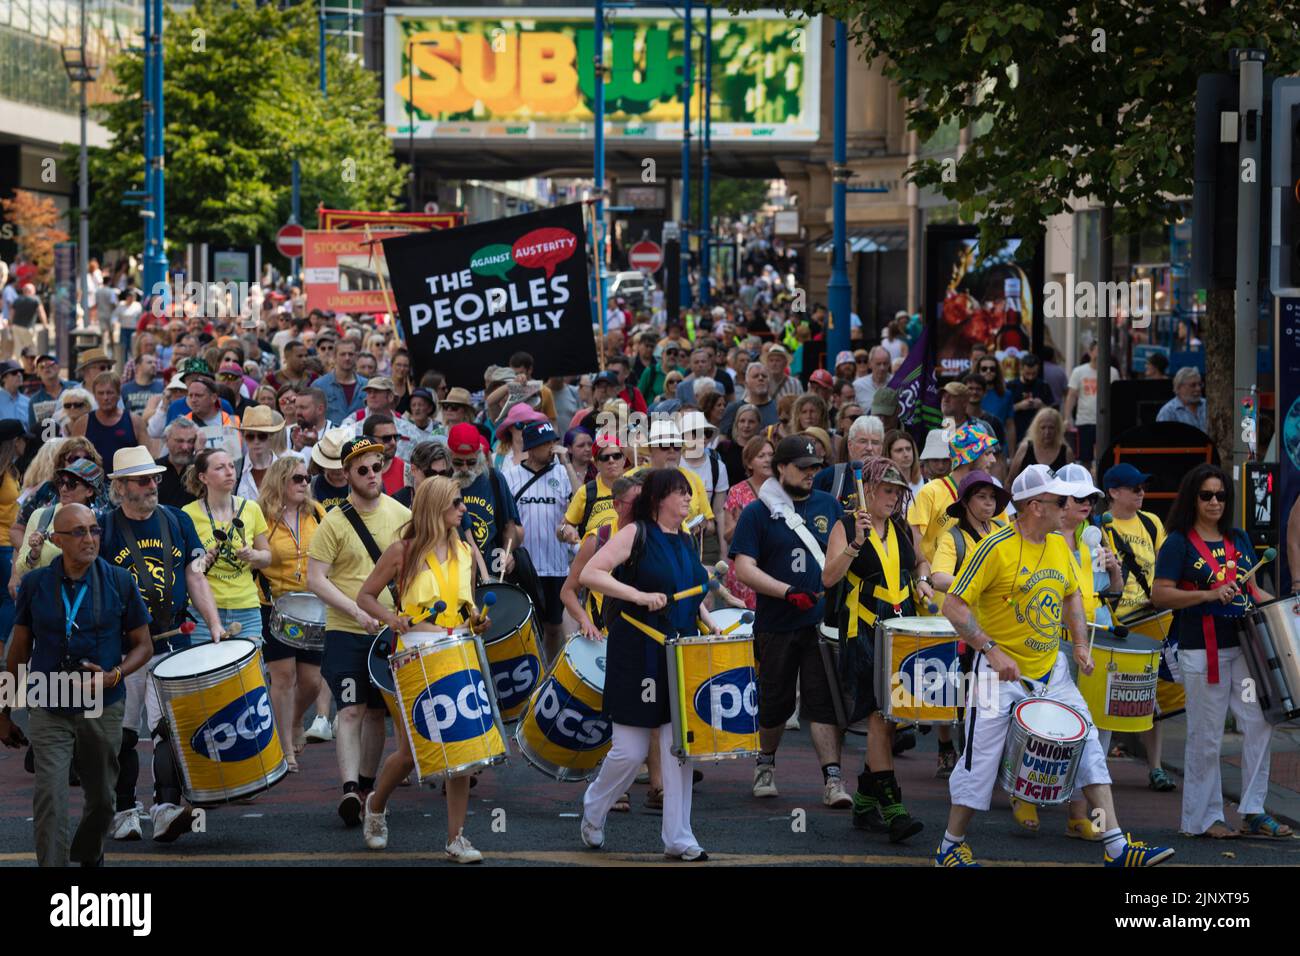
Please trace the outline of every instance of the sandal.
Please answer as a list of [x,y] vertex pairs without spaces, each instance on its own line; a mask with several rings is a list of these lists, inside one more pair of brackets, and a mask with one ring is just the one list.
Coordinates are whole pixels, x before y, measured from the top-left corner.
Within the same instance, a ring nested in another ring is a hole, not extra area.
[[655,788],[651,787],[647,793],[645,804],[647,810],[654,813],[662,813],[664,792],[662,788]]
[[1290,826],[1279,823],[1266,812],[1243,816],[1243,823],[1239,832],[1242,836],[1272,839],[1288,839],[1294,834]]
[[1149,788],[1158,792],[1169,792],[1177,789],[1177,784],[1172,778],[1161,766],[1149,772]]
[[289,773],[296,773],[300,772],[300,768],[296,760],[286,757],[287,771]]
[[1036,806],[1011,796],[1011,808],[1016,822],[1025,830],[1036,833],[1039,829],[1039,820]]
[[1069,818],[1067,824],[1065,835],[1070,838],[1079,839],[1092,842],[1102,840],[1102,832],[1091,818],[1084,818]]
[[1222,821],[1217,821],[1198,837],[1209,839],[1235,839],[1241,836],[1241,832],[1232,830]]
[[630,812],[631,807],[630,800],[630,793],[623,793],[615,802],[611,808],[611,812]]

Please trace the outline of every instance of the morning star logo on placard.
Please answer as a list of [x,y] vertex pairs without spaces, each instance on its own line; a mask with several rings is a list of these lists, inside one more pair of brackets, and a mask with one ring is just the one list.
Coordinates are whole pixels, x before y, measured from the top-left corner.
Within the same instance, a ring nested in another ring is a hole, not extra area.
[[526,350],[551,374],[581,374],[597,368],[584,224],[581,205],[575,204],[454,229],[385,238],[384,251],[399,318],[406,333],[417,376],[434,366],[444,371],[451,385],[480,389],[482,369],[516,350]]

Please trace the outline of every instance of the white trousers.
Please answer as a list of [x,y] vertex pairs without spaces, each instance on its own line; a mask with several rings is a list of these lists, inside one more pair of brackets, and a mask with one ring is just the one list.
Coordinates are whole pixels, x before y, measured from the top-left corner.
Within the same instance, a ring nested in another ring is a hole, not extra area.
[[[1000,682],[982,655],[976,655],[975,671],[970,682],[967,703],[967,746],[949,780],[950,797],[953,804],[983,811],[989,808],[1011,724],[1011,713],[1013,706],[1031,695],[1020,681]],[[1086,786],[1110,783],[1105,755],[1085,702],[1070,676],[1067,655],[1060,652],[1046,683],[1029,681],[1036,694],[1068,705],[1081,713],[1090,723],[1074,786],[1076,794]]]
[[[610,809],[619,797],[628,791],[649,753],[652,729],[614,723],[612,745],[597,775],[584,793],[583,810],[588,823],[603,828]],[[662,838],[665,852],[676,855],[698,845],[690,826],[693,768],[689,761],[681,760],[671,752],[672,728],[669,723],[658,728],[664,793],[663,806]]]
[[1181,821],[1181,831],[1199,835],[1224,818],[1221,773],[1221,746],[1226,714],[1230,708],[1243,735],[1242,772],[1243,790],[1239,810],[1243,815],[1263,812],[1268,787],[1272,726],[1267,723],[1257,700],[1245,701],[1245,682],[1251,679],[1247,664],[1240,647],[1218,649],[1219,684],[1207,683],[1207,651],[1180,649],[1179,656],[1186,696],[1187,730]]

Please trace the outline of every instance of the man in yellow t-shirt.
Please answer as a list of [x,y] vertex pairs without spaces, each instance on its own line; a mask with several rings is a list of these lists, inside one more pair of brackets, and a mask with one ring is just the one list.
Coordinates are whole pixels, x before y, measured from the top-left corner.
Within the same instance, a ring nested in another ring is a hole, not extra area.
[[[610,488],[614,481],[625,473],[626,456],[618,437],[612,434],[601,434],[596,437],[593,444],[597,475],[594,481],[585,482],[577,487],[564,514],[564,522],[557,533],[560,540],[577,545],[589,533],[602,525],[616,521]],[[595,493],[589,504],[589,496],[594,488]]]
[[958,521],[946,511],[958,498],[958,488],[967,474],[976,470],[991,472],[996,463],[997,440],[979,424],[971,423],[958,428],[949,439],[949,452],[952,469],[949,475],[926,483],[917,494],[908,511],[907,520],[917,531],[921,538],[921,551],[926,560],[933,563],[941,536]]
[[[967,702],[968,748],[949,779],[951,805],[947,828],[934,857],[937,866],[977,866],[964,836],[976,811],[989,808],[1016,705],[1031,696],[1057,701],[1079,712],[1085,738],[1073,785],[1082,790],[1090,805],[1101,810],[1105,864],[1112,866],[1153,866],[1173,856],[1173,850],[1128,842],[1115,815],[1105,757],[1085,703],[1069,673],[1067,659],[1058,653],[1063,622],[1068,629],[1075,659],[1084,674],[1093,670],[1075,564],[1060,531],[1071,485],[1059,481],[1048,467],[1034,464],[1017,476],[1011,491],[1018,512],[1014,524],[987,536],[967,559],[942,609],[962,640],[977,652]],[[1069,779],[1066,760],[1050,746],[1037,750],[1025,749],[1030,763],[1016,763],[1016,796],[1029,802],[1060,801]]]
[[[326,637],[320,673],[334,695],[338,714],[336,749],[344,793],[337,811],[348,827],[359,825],[363,816],[362,790],[373,790],[385,735],[385,707],[382,695],[369,680],[368,659],[372,638],[383,626],[359,608],[355,599],[379,555],[396,539],[411,515],[409,510],[383,493],[382,476],[385,465],[382,445],[367,437],[345,443],[340,455],[350,488],[348,502],[326,514],[308,549],[308,586],[327,606]],[[373,548],[368,547],[354,523],[354,519],[363,526]],[[379,597],[386,607],[394,606],[387,588]]]
[[648,445],[649,449],[649,462],[629,471],[629,475],[640,473],[648,469],[677,468],[687,479],[692,493],[690,509],[685,520],[686,525],[701,515],[705,520],[703,529],[693,528],[694,532],[708,534],[715,532],[714,516],[705,485],[700,477],[691,469],[680,465],[684,444],[682,433],[674,422],[665,420],[652,421]]

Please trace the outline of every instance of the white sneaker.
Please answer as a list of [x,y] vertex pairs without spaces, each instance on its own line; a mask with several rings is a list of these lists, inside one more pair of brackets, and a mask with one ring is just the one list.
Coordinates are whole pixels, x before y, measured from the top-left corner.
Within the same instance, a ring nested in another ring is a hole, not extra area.
[[483,858],[482,854],[472,846],[461,830],[453,841],[447,845],[445,849],[448,860],[453,862],[470,864],[482,862]]
[[832,778],[824,784],[823,802],[825,806],[835,809],[846,809],[852,806],[852,799],[843,786],[840,778]]
[[323,715],[318,715],[305,733],[305,739],[310,742],[329,742],[334,736],[329,719]]
[[796,712],[785,722],[785,729],[790,730],[797,731],[801,729],[798,713]]
[[140,816],[142,805],[138,803],[132,809],[115,813],[111,827],[111,838],[120,841],[134,841],[142,839],[142,830]]
[[581,820],[580,829],[581,839],[586,846],[591,849],[598,850],[603,848],[605,841],[603,828],[599,828],[590,823],[586,818],[584,813]]
[[171,804],[155,804],[152,811],[153,831],[153,839],[157,842],[170,843],[186,833],[191,832],[193,814],[190,807]]
[[774,764],[756,765],[754,782],[752,792],[754,797],[763,798],[773,798],[778,796],[778,791],[774,781]]
[[386,821],[388,814],[387,808],[381,813],[373,813],[370,808],[370,794],[366,799],[364,815],[363,834],[367,847],[373,850],[381,850],[387,848],[388,838],[388,827]]

